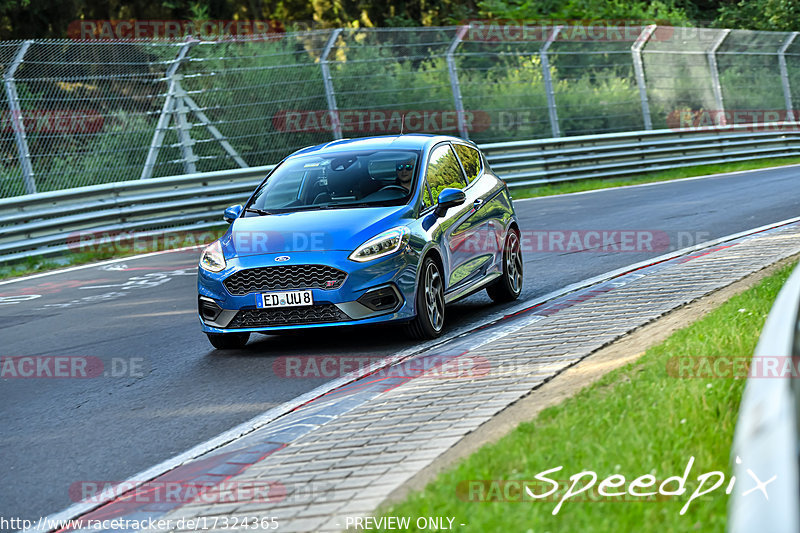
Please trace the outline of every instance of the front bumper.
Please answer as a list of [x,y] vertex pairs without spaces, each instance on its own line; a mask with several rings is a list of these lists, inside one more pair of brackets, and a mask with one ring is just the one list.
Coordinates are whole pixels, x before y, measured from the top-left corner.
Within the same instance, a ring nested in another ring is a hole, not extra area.
[[[288,261],[276,263],[275,258],[283,254],[268,254],[227,259],[227,268],[216,274],[198,268],[198,314],[203,331],[211,333],[254,332],[271,332],[313,327],[367,324],[411,319],[414,315],[414,298],[417,255],[408,247],[397,253],[371,262],[359,263],[347,259],[350,252],[340,251],[291,253]],[[284,267],[310,265],[326,265],[343,271],[348,275],[338,288],[329,289],[300,287],[278,288],[238,295],[232,294],[225,285],[225,279],[237,272],[246,269],[279,266]],[[314,302],[314,306],[261,309],[256,306],[257,295],[264,292],[311,289]]]

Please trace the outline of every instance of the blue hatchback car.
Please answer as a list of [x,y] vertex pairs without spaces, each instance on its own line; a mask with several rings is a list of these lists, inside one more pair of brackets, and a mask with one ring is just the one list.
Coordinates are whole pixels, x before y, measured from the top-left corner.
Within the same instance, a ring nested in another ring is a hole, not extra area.
[[223,214],[231,228],[202,252],[198,277],[199,315],[203,329],[214,348],[227,349],[244,346],[253,332],[266,334],[293,329],[403,321],[414,338],[434,338],[442,333],[447,304],[485,288],[494,301],[511,301],[519,296],[524,282],[519,227],[507,186],[493,173],[475,144],[454,137],[411,134],[342,140],[300,150],[276,165],[243,206],[231,206]]

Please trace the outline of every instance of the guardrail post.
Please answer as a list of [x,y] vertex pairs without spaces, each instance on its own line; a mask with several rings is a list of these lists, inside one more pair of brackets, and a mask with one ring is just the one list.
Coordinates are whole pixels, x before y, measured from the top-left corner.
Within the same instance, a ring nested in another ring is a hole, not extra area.
[[561,136],[559,125],[556,105],[548,56],[548,49],[557,37],[563,26],[559,25],[554,28],[547,40],[542,46],[540,50],[540,56],[546,95],[547,99],[549,116],[553,138]]
[[469,28],[469,24],[459,28],[446,53],[446,59],[455,108],[457,114],[458,128],[461,137],[467,139],[468,135],[464,113],[463,101],[458,78],[457,68],[454,59],[454,55],[455,51],[462,41],[465,33]]
[[33,40],[26,40],[21,45],[3,77],[7,96],[12,125],[15,137],[26,194],[32,194],[37,192],[30,154],[26,136],[24,121],[21,110],[14,76]]
[[799,32],[792,32],[783,43],[778,53],[778,57],[779,67],[785,103],[787,114],[786,121],[792,122],[795,120],[792,100],[790,89],[790,85],[785,57],[785,53],[797,36]]
[[631,47],[633,66],[640,97],[644,126],[646,130],[652,130],[652,122],[647,94],[642,57],[642,50],[644,46],[658,26],[656,24],[645,26],[635,42]]
[[332,127],[332,132],[335,139],[342,139],[343,136],[338,114],[338,110],[329,67],[328,57],[337,39],[343,30],[339,28],[332,31],[330,36],[320,57],[320,63],[330,119]]
[[713,42],[711,47],[707,53],[707,57],[711,76],[712,88],[717,108],[717,125],[722,126],[726,125],[725,112],[724,108],[722,91],[720,82],[716,55],[717,51],[731,30],[729,29],[724,29]]
[[[156,130],[149,149],[141,176],[141,179],[146,179],[152,176],[155,164],[169,124],[170,116],[174,110],[176,94],[179,82],[176,76],[177,71],[191,48],[199,41],[191,40],[182,45],[175,59],[165,73],[168,81],[168,89],[164,104],[156,126]],[[183,130],[179,126],[179,139]],[[183,152],[185,144],[181,141],[181,147]]]

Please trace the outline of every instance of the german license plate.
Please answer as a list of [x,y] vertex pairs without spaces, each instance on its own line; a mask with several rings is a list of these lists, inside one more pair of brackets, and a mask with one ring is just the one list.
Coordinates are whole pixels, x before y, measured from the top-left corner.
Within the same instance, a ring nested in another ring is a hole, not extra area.
[[283,307],[306,306],[313,305],[313,298],[311,290],[303,290],[299,291],[292,291],[265,293],[259,294],[259,298],[257,298],[257,306],[261,308],[278,308]]

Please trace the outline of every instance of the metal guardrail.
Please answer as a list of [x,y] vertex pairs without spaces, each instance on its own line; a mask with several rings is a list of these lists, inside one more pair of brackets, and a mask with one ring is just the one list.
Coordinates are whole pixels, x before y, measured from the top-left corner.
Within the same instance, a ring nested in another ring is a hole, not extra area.
[[800,122],[775,124],[743,125],[705,128],[699,131],[668,129],[500,143],[482,144],[481,148],[486,153],[492,168],[511,185],[517,187],[583,179],[615,177],[698,165],[800,155]]
[[[229,205],[243,202],[273,165],[122,182],[0,199],[0,261],[10,261],[28,257],[62,254],[69,251],[69,239],[80,231],[110,232],[135,232],[202,229],[221,225],[221,211]],[[576,180],[606,178],[704,164],[800,155],[800,123],[757,125],[758,131],[749,125],[709,128],[702,132],[666,130],[658,130],[507,142],[480,145],[494,171],[513,188]]]
[[243,202],[274,165],[114,183],[9,198],[0,200],[0,226],[4,227],[0,241],[0,261],[11,261],[28,257],[64,254],[74,249],[72,240],[82,232],[109,233],[196,230],[221,226],[221,211],[229,205]]
[[[728,530],[733,533],[760,531],[795,533],[800,530],[800,484],[798,446],[798,416],[800,404],[800,383],[792,377],[764,377],[765,372],[761,372],[748,379],[740,407],[733,447],[734,473],[738,481],[736,490],[732,493],[729,508]],[[768,358],[779,365],[775,370],[782,373],[783,365],[779,361],[791,361],[795,369],[800,355],[800,268],[796,268],[782,288],[770,312],[760,337],[750,369],[764,369]],[[757,482],[749,470],[764,484],[768,499],[757,490],[748,495],[737,488],[755,486]]]

